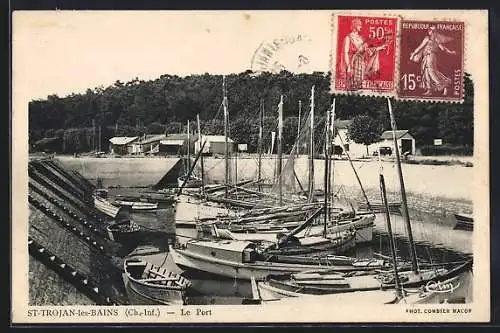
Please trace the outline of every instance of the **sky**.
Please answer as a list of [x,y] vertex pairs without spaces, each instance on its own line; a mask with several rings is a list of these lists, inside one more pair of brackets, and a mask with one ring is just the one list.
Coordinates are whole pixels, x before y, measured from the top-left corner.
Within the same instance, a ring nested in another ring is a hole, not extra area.
[[[281,45],[280,49],[272,53],[266,69],[272,71],[276,69],[273,65],[278,64],[293,72],[329,71],[332,40],[332,11],[281,11],[17,11],[13,13],[12,32],[13,54],[13,92],[25,100],[44,99],[50,94],[56,94],[61,97],[73,93],[80,93],[89,88],[112,85],[117,80],[127,82],[137,77],[142,80],[155,79],[164,74],[186,75],[207,73],[216,74],[238,73],[257,68],[251,62],[263,53],[260,46],[277,41]],[[390,15],[403,15],[409,19],[453,19],[466,21],[467,37],[465,71],[473,74],[481,62],[470,61],[483,55],[481,34],[488,36],[484,25],[485,11],[405,11],[390,11]],[[363,10],[350,12],[342,11],[335,14],[388,16],[388,11]]]
[[[112,85],[117,79],[126,82],[136,77],[145,80],[154,79],[164,74],[186,75],[208,73],[221,74],[238,73],[252,68],[252,59],[260,44],[282,38],[289,43],[279,51],[279,59],[290,71],[310,72],[314,70],[327,71],[329,62],[330,18],[326,12],[169,12],[105,12],[54,11],[50,12],[16,12],[13,21],[14,66],[26,80],[25,93],[32,98],[43,98],[52,93],[62,96],[75,92],[83,92],[88,88]],[[300,54],[307,58],[299,69],[297,63]]]

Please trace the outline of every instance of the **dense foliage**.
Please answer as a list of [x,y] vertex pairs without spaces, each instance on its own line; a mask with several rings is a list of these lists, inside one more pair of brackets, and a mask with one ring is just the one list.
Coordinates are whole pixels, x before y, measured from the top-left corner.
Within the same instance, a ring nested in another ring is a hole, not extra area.
[[368,155],[368,145],[376,142],[380,140],[380,135],[383,131],[382,125],[378,120],[366,115],[359,115],[354,117],[348,127],[348,137],[356,143],[362,144],[366,146],[366,155]]
[[[34,100],[29,103],[29,132],[31,144],[45,137],[57,137],[63,142],[61,150],[65,152],[86,151],[98,149],[97,128],[101,128],[101,150],[107,150],[109,137],[125,135],[131,136],[155,133],[174,133],[185,132],[187,119],[192,121],[192,131],[196,130],[196,114],[200,115],[203,132],[207,134],[223,134],[222,101],[222,75],[203,74],[184,77],[164,74],[155,80],[147,81],[136,79],[126,83],[117,81],[112,86],[88,89],[85,94],[72,94],[63,98],[53,94],[42,100]],[[264,131],[269,139],[270,132],[276,128],[277,107],[280,95],[284,94],[284,149],[290,149],[297,133],[299,100],[302,106],[301,119],[302,124],[309,111],[311,87],[315,84],[315,113],[318,126],[324,123],[324,116],[332,101],[329,74],[320,72],[309,74],[294,74],[284,71],[279,74],[265,73],[257,76],[248,71],[240,74],[231,74],[226,77],[230,119],[230,135],[237,142],[248,143],[249,151],[256,151],[258,136],[258,119],[260,100],[264,101],[265,119]],[[400,129],[408,129],[417,141],[417,145],[432,145],[434,138],[442,138],[444,143],[452,145],[469,146],[473,145],[473,84],[468,74],[465,79],[465,102],[461,104],[427,103],[410,101],[393,101],[393,109]],[[360,114],[376,119],[385,130],[389,128],[389,118],[385,99],[381,98],[353,96],[336,96],[336,119],[350,119]]]

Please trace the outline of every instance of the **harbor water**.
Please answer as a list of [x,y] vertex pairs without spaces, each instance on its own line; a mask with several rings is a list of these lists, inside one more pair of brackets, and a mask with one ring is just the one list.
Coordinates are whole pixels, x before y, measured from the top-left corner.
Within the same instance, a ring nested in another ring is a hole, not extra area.
[[[404,174],[410,209],[412,232],[419,260],[434,263],[459,260],[472,257],[472,232],[453,229],[455,222],[453,212],[471,209],[472,182],[456,182],[456,179],[472,179],[472,168],[456,166],[404,165]],[[174,218],[174,208],[172,204],[168,204],[153,212],[132,213],[132,219],[142,227],[135,245],[125,251],[124,255],[138,257],[157,265],[166,265],[167,269],[183,274],[192,281],[187,300],[189,304],[241,304],[243,299],[252,296],[250,282],[219,277],[205,273],[183,272],[177,268],[168,254],[168,245],[179,239],[195,238],[196,229],[176,229]],[[78,172],[94,183],[100,178],[103,182],[103,186],[109,190],[109,196],[136,194],[154,185],[177,160],[172,158],[76,158],[61,156],[57,158],[67,167]],[[383,214],[376,214],[374,235],[372,243],[357,246],[354,252],[347,254],[359,258],[369,258],[380,255],[390,256],[389,244],[385,219]],[[335,186],[352,199],[359,201],[362,197],[351,167],[347,161],[335,161]],[[379,163],[373,161],[353,163],[371,201],[380,199],[378,184]],[[392,229],[396,239],[397,256],[403,260],[409,260],[409,254],[404,220],[401,215],[393,214],[391,218]],[[383,164],[390,200],[397,200],[398,185],[393,163],[387,162]],[[212,158],[205,161],[206,172],[210,175],[210,181],[219,182],[224,178],[223,159]],[[238,161],[238,180],[252,178],[256,171],[256,162],[252,159]],[[131,291],[124,276],[122,281],[115,282],[124,284],[131,304],[150,304],[151,301]],[[470,279],[463,279],[466,283],[461,287],[462,297],[471,302],[472,293]],[[271,160],[263,160],[263,176],[272,175],[275,162]],[[322,160],[316,164],[316,185],[322,185]],[[299,161],[296,165],[299,175],[306,177],[307,161]]]
[[[176,267],[168,253],[168,245],[178,239],[183,240],[196,237],[196,230],[187,228],[176,228],[174,218],[174,209],[172,205],[167,205],[153,212],[132,213],[132,219],[142,227],[137,243],[134,247],[129,249],[129,256],[137,256],[158,265],[164,265],[170,270],[178,273],[182,273],[192,281],[192,286],[189,291],[187,300],[188,304],[242,304],[242,300],[252,296],[250,282],[216,276],[207,273],[193,272],[184,272]],[[436,215],[414,211],[410,211],[412,223],[412,231],[419,260],[432,263],[437,263],[447,261],[457,261],[472,257],[472,232],[452,229],[455,223],[453,216]],[[350,255],[359,258],[371,258],[375,256],[390,256],[390,252],[385,218],[384,214],[376,214],[373,242],[366,244],[360,244]],[[395,236],[398,257],[404,260],[409,260],[408,245],[404,220],[400,214],[391,214],[391,226]],[[150,301],[126,287],[130,304],[149,304]],[[110,197],[120,194],[130,194],[134,189],[119,188],[110,190]],[[469,301],[472,296],[471,283],[461,288],[464,297]],[[127,282],[124,276],[124,282],[127,287]],[[465,278],[465,282],[472,279]]]

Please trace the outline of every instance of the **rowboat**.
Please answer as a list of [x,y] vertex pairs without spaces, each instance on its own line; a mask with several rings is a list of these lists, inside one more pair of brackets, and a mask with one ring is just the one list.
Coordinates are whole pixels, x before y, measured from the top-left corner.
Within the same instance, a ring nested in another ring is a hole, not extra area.
[[[332,271],[328,269],[318,270],[293,274],[274,276],[270,275],[265,280],[258,283],[258,288],[268,293],[273,293],[276,298],[291,297],[295,297],[307,295],[322,295],[366,291],[382,290],[395,288],[395,280],[392,271],[386,271],[375,274],[368,272],[342,272]],[[465,261],[462,263],[452,268],[448,268],[444,265],[420,270],[421,271],[417,274],[410,270],[403,271],[399,273],[399,282],[401,288],[419,288],[424,287],[427,291],[442,292],[453,290],[459,287],[451,285],[449,281],[458,279],[458,275],[470,269],[472,265],[472,261]]]
[[130,243],[135,239],[137,234],[140,230],[140,226],[132,220],[124,220],[119,222],[108,225],[106,228],[109,238],[114,241],[121,243]]
[[98,196],[94,195],[94,205],[95,209],[96,209],[102,213],[112,218],[116,218],[117,215],[120,209],[120,208],[113,205],[108,201]]
[[129,288],[135,292],[148,298],[158,304],[167,305],[185,305],[185,294],[187,289],[191,286],[191,282],[181,275],[166,270],[166,269],[138,259],[127,259],[124,263],[124,269],[129,281]]
[[430,281],[418,288],[404,288],[404,295],[399,298],[395,298],[394,293],[394,289],[382,289],[366,291],[357,291],[318,295],[297,293],[292,291],[285,292],[280,288],[276,288],[263,282],[252,280],[252,304],[278,304],[292,306],[303,306],[309,302],[316,305],[321,303],[332,304],[355,304],[359,303],[376,305],[402,303],[400,304],[459,303],[464,303],[466,300],[454,297],[454,293],[461,287],[460,276],[456,276],[440,281]]
[[158,207],[158,202],[154,203],[138,201],[115,200],[114,203],[119,206],[124,206],[129,207],[134,211],[149,211],[156,210]]

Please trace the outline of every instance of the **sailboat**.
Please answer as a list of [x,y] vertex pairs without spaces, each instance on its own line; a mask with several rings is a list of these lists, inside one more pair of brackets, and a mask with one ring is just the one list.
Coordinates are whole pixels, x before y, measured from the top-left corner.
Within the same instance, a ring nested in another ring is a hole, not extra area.
[[[296,213],[292,210],[282,210],[278,214],[274,208],[270,214],[248,216],[241,219],[237,217],[233,218],[200,219],[200,223],[217,223],[218,227],[227,228],[231,231],[240,232],[254,231],[251,238],[255,240],[269,240],[268,235],[274,232],[275,239],[280,240],[277,244],[284,245],[272,250],[267,251],[272,254],[283,255],[295,255],[315,253],[328,251],[335,254],[346,252],[354,248],[356,236],[355,224],[350,220],[340,224],[336,220],[334,225],[328,225],[326,212],[329,211],[327,196],[323,207],[325,222],[323,227],[317,226],[322,229],[312,235],[310,230],[300,237],[294,237],[297,233],[303,230],[313,222],[315,217],[321,210],[316,205],[306,204],[297,205],[304,210]],[[278,108],[278,161],[277,165],[278,181],[278,207],[282,207],[284,199],[282,189],[283,185],[282,162],[283,95],[281,96]],[[313,115],[314,105],[314,86],[311,92],[311,120]],[[313,121],[311,121],[311,137],[314,129]],[[282,243],[280,233],[286,234]],[[372,220],[367,227],[372,228]],[[356,223],[363,220],[357,218]],[[365,229],[358,225],[360,230]],[[324,143],[328,145],[329,139]]]
[[[250,181],[244,181],[234,184],[230,184],[229,179],[229,171],[230,167],[228,143],[228,128],[229,116],[227,96],[225,82],[225,77],[223,77],[223,98],[222,105],[224,112],[224,122],[225,152],[224,157],[225,169],[225,179],[223,184],[210,186],[202,186],[197,189],[184,189],[185,186],[181,186],[177,197],[176,214],[176,226],[196,228],[197,220],[227,216],[232,217],[244,215],[247,217],[260,215],[260,212],[250,213],[255,208],[261,209],[280,207],[279,203],[294,204],[293,200],[279,196],[250,189],[244,186],[252,183],[261,184],[261,173],[259,172],[259,178],[256,182]],[[259,154],[259,170],[261,167],[261,154]],[[260,137],[261,142],[262,121],[261,120]],[[232,192],[236,192],[240,195],[232,196]],[[200,156],[200,161],[203,161],[203,156]],[[249,201],[248,196],[254,198]],[[290,211],[289,215],[294,214]]]
[[393,299],[387,302],[391,304],[400,303],[419,303],[429,299],[437,293],[449,295],[460,286],[459,276],[472,268],[472,260],[467,260],[460,262],[432,264],[428,268],[418,264],[409,216],[403,177],[395,132],[396,126],[389,98],[388,104],[396,156],[396,160],[402,200],[403,214],[409,241],[411,265],[409,269],[401,270],[397,260],[395,243],[393,237],[383,174],[380,172],[380,185],[382,200],[385,207],[385,215],[389,238],[392,257],[392,269],[375,274],[365,274],[354,276],[333,270],[320,270],[274,276],[269,276],[263,281],[259,282],[253,281],[257,295],[253,296],[262,299],[262,293],[267,300],[311,295],[327,295],[357,292],[373,292],[386,289],[395,291]]
[[[296,273],[307,270],[319,269],[324,266],[319,262],[314,264],[303,264],[276,262],[270,261],[265,249],[271,244],[258,241],[242,240],[234,239],[226,229],[218,230],[214,224],[208,224],[199,226],[199,231],[204,233],[195,239],[191,239],[181,244],[169,245],[169,252],[175,264],[182,270],[195,271],[201,271],[220,276],[245,280],[249,280],[253,277],[258,280],[262,280],[273,274],[285,274]],[[330,269],[342,272],[372,271],[390,268],[385,260],[353,260],[331,265]]]
[[[196,224],[199,228],[205,225],[212,228],[211,237],[199,237],[175,246],[170,246],[170,252],[174,261],[179,267],[203,271],[221,275],[243,279],[249,279],[254,273],[260,278],[278,272],[297,272],[305,269],[318,268],[320,264],[283,263],[277,260],[271,261],[270,258],[289,254],[296,255],[306,254],[320,250],[331,250],[337,246],[354,246],[353,238],[354,234],[352,225],[343,225],[344,231],[337,230],[336,238],[328,233],[328,227],[325,223],[322,227],[323,232],[320,237],[306,236],[298,239],[294,236],[307,228],[321,211],[326,210],[324,206],[317,209],[311,209],[311,213],[305,221],[298,220],[291,231],[280,237],[276,244],[265,244],[262,239],[244,240],[235,238],[229,230],[225,229],[220,230],[214,221],[201,224],[201,217]],[[354,271],[363,270],[363,265],[356,264],[352,261],[344,261],[339,265],[332,266],[341,271]],[[385,265],[384,261],[375,263],[370,260],[365,269],[379,269]],[[299,242],[298,246],[286,247],[294,237]],[[311,93],[312,104],[312,111],[314,108],[314,86]],[[310,188],[314,189],[314,182],[310,182]],[[283,200],[281,192],[279,198]]]
[[[351,211],[344,211],[341,207],[333,207],[333,196],[330,200],[332,174],[331,176],[330,168],[325,167],[325,183],[326,195],[323,194],[324,202],[309,200],[311,202],[288,204],[284,208],[269,208],[266,212],[261,209],[253,209],[241,216],[223,217],[219,216],[210,220],[217,222],[218,228],[226,228],[235,233],[251,234],[252,239],[260,238],[270,240],[269,236],[274,237],[281,233],[287,233],[299,226],[312,215],[314,211],[320,207],[324,207],[324,224],[317,220],[310,220],[306,228],[301,228],[301,233],[292,235],[300,238],[325,236],[326,234],[349,233],[353,227],[356,231],[355,239],[356,243],[371,242],[375,216],[371,211],[363,214]],[[314,154],[314,140],[313,135],[314,131],[314,86],[311,91],[310,138],[309,193],[314,193],[314,162],[312,158]],[[281,129],[278,125],[278,176],[276,200],[282,205],[285,199],[282,192],[284,175],[281,169]],[[325,147],[329,151],[330,133],[334,128],[328,124],[333,124],[334,119],[335,99],[327,113],[327,119]],[[291,157],[287,164],[287,170],[291,170],[294,178],[296,176],[293,164],[295,159]],[[279,124],[281,124],[282,100],[279,105]],[[298,139],[291,151],[295,151],[300,143]],[[325,165],[331,164],[329,153]],[[199,219],[207,222],[211,219]]]
[[192,172],[190,174],[191,166],[191,149],[190,126],[190,122],[188,119],[187,124],[187,141],[186,148],[187,152],[185,161],[186,165],[184,174],[178,177],[178,187],[191,188],[198,188],[203,185],[201,178],[195,176]]

